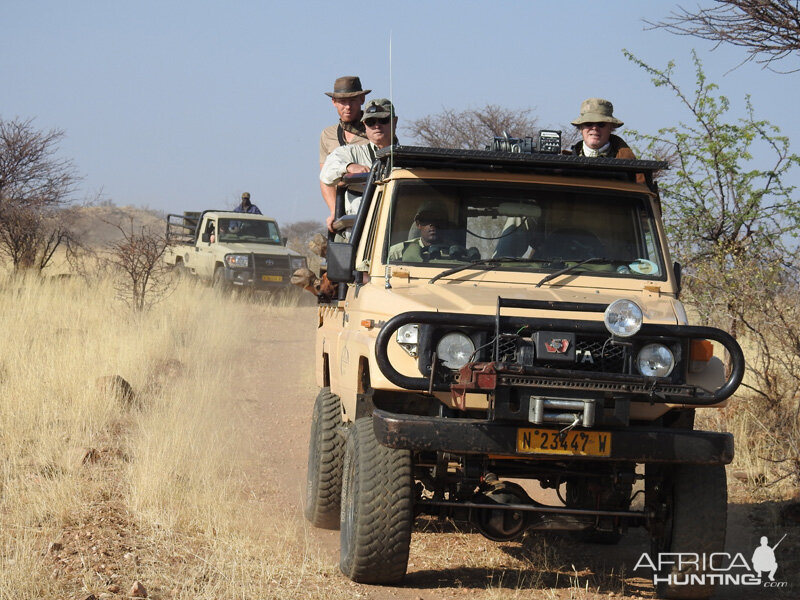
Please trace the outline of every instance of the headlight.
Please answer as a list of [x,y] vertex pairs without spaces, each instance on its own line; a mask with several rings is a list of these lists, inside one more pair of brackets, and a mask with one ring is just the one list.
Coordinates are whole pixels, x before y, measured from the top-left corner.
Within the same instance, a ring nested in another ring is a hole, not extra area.
[[625,299],[619,299],[610,304],[605,311],[604,318],[604,322],[608,330],[614,335],[620,337],[629,337],[635,335],[640,329],[642,324],[643,316],[641,309],[635,302]]
[[245,268],[249,266],[249,255],[242,255],[230,254],[225,256],[225,261],[227,266],[231,268]]
[[408,324],[400,327],[396,333],[396,341],[409,355],[416,358],[418,355],[419,324]]
[[452,332],[443,336],[438,343],[436,347],[436,352],[439,359],[443,362],[444,366],[450,369],[455,370],[459,369],[469,362],[469,360],[475,350],[474,344],[468,335],[458,332]]
[[653,343],[645,346],[639,352],[637,359],[637,365],[641,374],[652,377],[667,377],[673,370],[675,363],[674,356],[670,349],[662,344]]
[[300,256],[290,256],[289,261],[290,259],[290,267],[293,272],[299,269],[307,267],[307,262],[306,257]]

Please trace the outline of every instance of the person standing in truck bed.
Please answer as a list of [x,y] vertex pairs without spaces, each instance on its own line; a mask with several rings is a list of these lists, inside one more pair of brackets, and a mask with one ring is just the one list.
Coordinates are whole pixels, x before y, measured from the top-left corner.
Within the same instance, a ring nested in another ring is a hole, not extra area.
[[[320,142],[319,161],[321,170],[328,155],[337,148],[348,145],[367,144],[368,141],[364,124],[361,119],[363,113],[361,108],[365,101],[366,95],[372,90],[363,90],[359,76],[344,76],[336,79],[333,91],[324,93],[331,98],[339,116],[339,123],[325,128],[320,135]],[[335,189],[321,183],[321,190],[323,198],[331,213],[326,222],[329,229],[333,220],[333,215],[335,207]]]
[[580,116],[571,122],[580,132],[583,139],[572,147],[572,153],[579,156],[596,157],[605,157],[625,159],[636,159],[635,155],[626,142],[621,138],[611,133],[625,123],[613,116],[613,105],[610,101],[599,98],[590,98],[583,101],[580,108]]
[[241,197],[241,203],[234,210],[234,212],[246,213],[255,214],[262,214],[259,208],[255,205],[251,204],[250,199],[250,192],[244,192]]

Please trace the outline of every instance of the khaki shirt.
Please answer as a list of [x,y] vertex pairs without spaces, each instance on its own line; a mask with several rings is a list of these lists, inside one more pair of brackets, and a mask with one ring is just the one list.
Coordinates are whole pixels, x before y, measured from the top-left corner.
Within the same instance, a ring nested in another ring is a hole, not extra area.
[[[325,128],[320,135],[320,164],[324,163],[328,155],[335,149],[341,145],[339,140],[338,133],[339,124]],[[368,143],[368,138],[356,135],[347,145],[356,145]]]

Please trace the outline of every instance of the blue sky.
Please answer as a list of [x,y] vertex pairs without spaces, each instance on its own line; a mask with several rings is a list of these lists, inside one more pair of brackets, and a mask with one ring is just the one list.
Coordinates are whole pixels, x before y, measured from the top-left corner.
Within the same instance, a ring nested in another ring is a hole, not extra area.
[[690,51],[696,49],[711,80],[717,82],[739,113],[744,110],[744,95],[750,94],[758,117],[770,119],[799,146],[800,125],[796,115],[799,74],[779,75],[750,62],[736,68],[746,56],[740,49],[722,47],[712,52],[711,43],[647,29],[642,19],[660,20],[678,5],[674,2],[629,0],[587,1],[413,1],[384,3],[213,1],[64,1],[5,0],[0,45],[0,117],[34,118],[38,128],[61,128],[67,133],[60,154],[73,159],[83,179],[78,199],[98,195],[122,205],[148,206],[170,212],[232,206],[242,191],[251,191],[254,204],[283,223],[326,216],[318,185],[318,132],[336,121],[335,110],[325,95],[338,75],[358,74],[374,98],[392,95],[401,122],[449,108],[476,108],[488,103],[533,110],[543,125],[567,123],[576,117],[581,100],[595,95],[613,100],[616,115],[632,128],[651,132],[687,117],[667,90],[654,88],[646,73],[623,57],[623,47],[658,68],[675,59],[679,79],[691,90],[694,80]]

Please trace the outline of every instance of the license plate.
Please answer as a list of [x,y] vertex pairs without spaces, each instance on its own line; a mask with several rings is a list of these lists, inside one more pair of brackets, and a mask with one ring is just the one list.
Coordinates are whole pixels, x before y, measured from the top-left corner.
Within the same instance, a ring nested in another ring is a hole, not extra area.
[[282,282],[283,281],[283,277],[282,276],[272,275],[262,275],[262,277],[261,277],[263,281],[278,282]]
[[578,431],[572,430],[560,437],[558,430],[523,428],[519,428],[517,435],[517,451],[521,453],[566,455],[579,456],[610,456],[611,450],[611,433],[594,431]]

